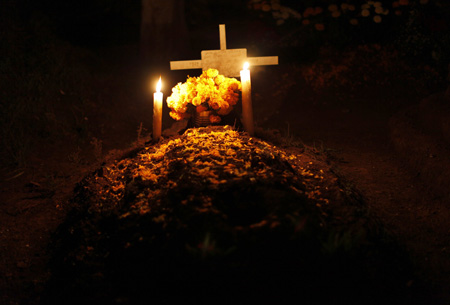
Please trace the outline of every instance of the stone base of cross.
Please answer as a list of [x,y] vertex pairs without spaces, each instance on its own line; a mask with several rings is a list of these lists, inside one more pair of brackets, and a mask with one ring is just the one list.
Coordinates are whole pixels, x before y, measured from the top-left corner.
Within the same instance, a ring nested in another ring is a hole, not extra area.
[[217,69],[221,75],[231,77],[237,77],[239,76],[245,62],[249,62],[250,66],[273,65],[278,65],[278,56],[251,57],[247,57],[247,48],[233,49],[226,49],[226,35],[224,23],[219,25],[220,39],[220,50],[205,50],[201,52],[201,60],[195,60],[173,61],[170,62],[170,66],[171,70],[199,69],[206,70],[212,68]]

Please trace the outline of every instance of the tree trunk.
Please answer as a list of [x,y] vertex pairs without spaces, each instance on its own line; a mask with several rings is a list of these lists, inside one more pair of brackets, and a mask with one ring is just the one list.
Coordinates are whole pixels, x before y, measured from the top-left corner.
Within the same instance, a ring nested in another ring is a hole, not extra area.
[[185,17],[185,0],[142,0],[141,32],[140,41],[140,46],[141,58],[145,64],[169,65],[169,61],[176,59],[187,49],[189,39]]

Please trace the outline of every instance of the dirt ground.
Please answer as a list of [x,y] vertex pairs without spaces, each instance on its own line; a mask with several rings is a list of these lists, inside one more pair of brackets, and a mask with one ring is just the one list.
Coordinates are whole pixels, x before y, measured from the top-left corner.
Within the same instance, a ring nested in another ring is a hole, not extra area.
[[[450,204],[441,197],[433,195],[425,184],[395,150],[390,137],[390,119],[399,111],[399,107],[380,108],[376,96],[367,94],[364,104],[356,98],[340,104],[332,102],[333,97],[319,96],[299,91],[294,87],[286,95],[277,98],[269,95],[264,90],[271,90],[261,82],[254,81],[255,118],[259,127],[267,129],[278,129],[287,140],[298,141],[326,155],[336,170],[364,195],[372,211],[398,239],[411,255],[419,273],[432,284],[436,304],[450,304],[450,221]],[[123,122],[122,133],[106,134],[103,140],[104,150],[101,158],[90,156],[77,157],[72,148],[59,145],[45,146],[33,156],[32,165],[24,170],[6,169],[2,171],[0,197],[0,303],[5,305],[28,304],[38,304],[39,297],[49,276],[46,264],[49,257],[48,247],[52,234],[64,218],[69,207],[66,202],[78,181],[98,167],[105,158],[112,160],[123,152],[119,151],[136,145],[136,124]],[[398,94],[392,94],[392,99],[401,99]],[[273,70],[264,70],[257,73],[269,73]],[[427,300],[423,300],[423,304],[432,304]],[[108,155],[107,150],[116,149]]]
[[[428,186],[418,176],[418,172],[411,169],[410,165],[396,152],[390,137],[389,123],[390,113],[376,113],[359,109],[337,109],[331,110],[327,107],[319,106],[309,110],[302,120],[298,120],[290,127],[307,143],[325,152],[339,171],[358,189],[363,193],[371,209],[382,221],[390,232],[396,235],[400,241],[408,250],[421,274],[441,288],[438,289],[443,304],[449,301],[450,275],[449,247],[450,243],[449,235],[450,231],[448,220],[450,216],[450,211],[447,200],[431,193]],[[326,118],[326,124],[322,121]]]

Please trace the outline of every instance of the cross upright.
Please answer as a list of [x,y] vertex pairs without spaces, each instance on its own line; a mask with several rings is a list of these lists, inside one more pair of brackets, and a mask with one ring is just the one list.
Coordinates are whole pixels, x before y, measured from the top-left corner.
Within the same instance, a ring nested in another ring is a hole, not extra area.
[[247,48],[231,49],[226,49],[226,35],[224,23],[219,25],[220,43],[220,50],[205,50],[201,52],[201,60],[170,61],[170,66],[171,70],[198,69],[206,70],[212,68],[219,70],[220,74],[232,77],[236,77],[240,75],[240,70],[242,70],[243,64],[247,61],[251,66],[264,65],[278,65],[278,56],[251,57],[247,57]]

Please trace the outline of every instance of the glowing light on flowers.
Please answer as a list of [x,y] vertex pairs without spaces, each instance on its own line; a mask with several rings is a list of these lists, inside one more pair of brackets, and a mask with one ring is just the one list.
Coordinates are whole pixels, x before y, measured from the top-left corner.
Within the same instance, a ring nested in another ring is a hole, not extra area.
[[211,111],[210,120],[211,123],[216,123],[220,121],[220,115],[225,115],[230,113],[239,100],[241,84],[236,78],[228,78],[219,74],[219,71],[215,69],[208,69],[202,73],[199,77],[188,77],[186,83],[179,83],[172,89],[172,93],[167,99],[167,105],[171,110],[170,115],[173,119],[178,120],[189,118],[196,112]]

